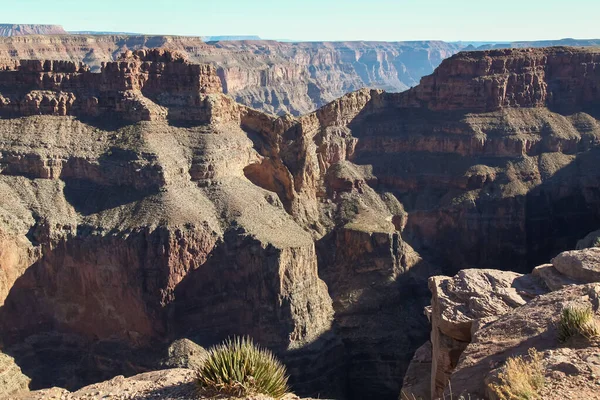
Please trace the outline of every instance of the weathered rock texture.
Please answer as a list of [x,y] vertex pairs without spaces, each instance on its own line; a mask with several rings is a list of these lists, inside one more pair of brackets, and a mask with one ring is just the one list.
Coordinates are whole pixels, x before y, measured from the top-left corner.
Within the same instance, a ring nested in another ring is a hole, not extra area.
[[[47,400],[51,399],[72,400],[95,399],[126,400],[148,400],[152,399],[173,400],[200,400],[214,398],[209,396],[204,396],[198,393],[196,381],[196,371],[189,369],[178,368],[146,373],[127,378],[123,376],[118,376],[108,381],[92,385],[73,392],[58,388],[37,391],[21,395],[13,400]],[[218,397],[226,400],[275,400],[268,396],[256,395],[241,397]],[[301,400],[297,395],[289,394],[284,396],[281,400]]]
[[400,396],[398,400],[431,399],[431,385],[432,363],[432,346],[430,341],[428,341],[416,351],[411,361],[404,377]]
[[[600,80],[597,50],[555,48],[467,53],[450,58],[419,86],[400,95],[365,89],[347,95],[302,118],[271,116],[241,105],[222,93],[214,67],[194,65],[173,51],[134,51],[95,74],[76,63],[8,62],[0,73],[2,108],[0,123],[0,256],[1,265],[0,334],[5,350],[32,380],[32,389],[56,385],[72,389],[119,374],[130,375],[161,366],[168,343],[186,337],[206,348],[233,334],[247,334],[279,354],[288,366],[295,390],[300,393],[365,398],[396,398],[413,352],[427,340],[429,326],[421,311],[428,301],[427,278],[472,267],[526,270],[574,246],[577,240],[600,225],[600,174],[597,147],[600,131],[594,108],[600,94],[594,90]],[[479,298],[480,309],[462,310],[457,329],[440,320],[440,331],[460,344],[470,339],[465,326],[525,302],[526,295],[512,288],[520,275],[487,277],[465,293],[505,288],[502,298]],[[433,342],[433,365],[454,365],[454,341],[440,361]],[[554,285],[562,285],[553,270],[539,270]]]
[[29,24],[0,24],[0,37],[13,37],[17,36],[38,35],[58,35],[67,34],[63,27],[58,25],[51,25]]
[[545,291],[533,277],[509,272],[490,270],[462,270],[455,278],[431,277],[429,285],[433,295],[430,316],[432,328],[431,339],[432,350],[431,389],[432,398],[442,397],[451,375],[458,363],[459,358],[472,339],[472,333],[475,324],[487,323],[517,307],[524,305],[530,300]]
[[434,41],[385,43],[381,42],[339,42],[283,43],[272,41],[227,41],[204,43],[200,38],[164,36],[84,35],[0,38],[0,60],[39,59],[69,60],[77,63],[84,62],[97,72],[103,62],[115,61],[124,51],[161,47],[187,54],[191,61],[211,64],[217,69],[223,83],[223,90],[241,103],[274,114],[290,113],[296,115],[308,113],[349,92],[365,87],[401,91],[416,85],[421,77],[431,73],[442,60],[458,52],[460,45]]
[[[453,278],[438,276],[430,279],[430,288],[433,294],[431,308],[427,310],[432,324],[431,345],[431,395],[427,398],[437,399],[449,394],[450,386],[454,396],[469,395],[473,398],[497,399],[488,386],[494,382],[499,371],[508,357],[525,356],[531,347],[543,353],[547,380],[542,398],[597,398],[597,384],[594,378],[599,370],[600,360],[594,358],[599,348],[593,343],[567,343],[563,345],[559,342],[557,327],[563,307],[576,304],[580,307],[588,307],[598,314],[600,288],[597,283],[586,275],[589,265],[600,263],[600,254],[593,249],[564,252],[553,259],[553,263],[536,267],[532,274],[524,275],[495,270],[463,270]],[[422,360],[416,355],[408,371],[419,368]],[[411,393],[415,384],[405,380],[405,393]]]
[[[435,41],[397,42],[316,42],[284,43],[260,40],[226,40],[207,43],[196,37],[127,35],[109,33],[101,35],[80,34],[13,37],[0,39],[0,60],[38,59],[43,60],[68,60],[76,63],[85,62],[94,71],[99,71],[103,62],[116,61],[124,51],[163,47],[186,54],[191,61],[214,65],[222,79],[224,92],[234,97],[238,102],[269,113],[298,115],[310,112],[347,93],[364,87],[397,92],[406,90],[418,84],[421,77],[428,75],[445,59],[464,49],[464,44]],[[495,44],[494,47],[599,46],[600,40],[567,40]]]
[[575,285],[537,298],[526,305],[501,317],[497,321],[479,330],[474,334],[473,341],[466,349],[451,379],[451,384],[457,393],[470,393],[473,397],[494,399],[498,398],[485,384],[493,382],[498,371],[508,357],[525,356],[532,347],[542,354],[546,378],[545,387],[540,394],[543,399],[555,399],[576,398],[599,399],[597,378],[600,367],[597,344],[575,338],[570,342],[562,344],[558,341],[558,323],[563,307],[574,306],[592,308],[596,318],[600,317],[598,307],[600,284]]
[[206,114],[194,116],[193,108],[200,106],[201,95],[221,92],[221,85],[215,69],[209,66],[190,64],[180,55],[162,50],[142,50],[135,53],[126,53],[120,61],[103,64],[100,74],[91,73],[86,65],[60,61],[22,61],[16,66],[6,65],[4,71],[0,71],[0,86],[2,93],[0,100],[0,115],[4,117],[39,115],[52,115],[61,116],[72,115],[90,118],[101,117],[110,114],[110,119],[115,117],[133,122],[148,121],[162,117],[173,118],[182,118],[176,113],[186,113],[186,119],[198,118],[205,121],[208,117]]
[[18,393],[24,392],[28,391],[28,387],[30,380],[28,377],[23,374],[21,370],[12,357],[7,356],[6,354],[0,353],[0,398],[8,398],[13,397]]
[[[16,70],[1,71],[4,118],[0,120],[0,157],[2,194],[1,214],[3,287],[0,314],[3,344],[32,378],[32,388],[54,385],[72,388],[113,375],[116,370],[129,374],[154,366],[160,359],[146,356],[167,340],[186,334],[201,338],[200,343],[208,346],[233,334],[247,334],[284,356],[306,346],[319,347],[323,354],[339,345],[330,333],[333,311],[325,283],[317,276],[317,260],[312,236],[295,223],[275,196],[245,179],[243,168],[262,159],[253,146],[254,134],[241,128],[241,118],[261,133],[268,134],[276,120],[247,109],[221,94],[212,67],[187,64],[172,52],[137,52],[118,62],[106,64],[99,75],[71,63],[21,62]],[[320,354],[302,352],[287,357],[289,363],[306,358],[318,365]],[[40,101],[22,102],[40,89],[44,94]],[[336,381],[317,368],[309,372],[324,380]],[[73,99],[64,106],[51,100],[57,98]],[[331,370],[329,363],[320,364],[324,371]],[[136,100],[129,105],[123,98]]]

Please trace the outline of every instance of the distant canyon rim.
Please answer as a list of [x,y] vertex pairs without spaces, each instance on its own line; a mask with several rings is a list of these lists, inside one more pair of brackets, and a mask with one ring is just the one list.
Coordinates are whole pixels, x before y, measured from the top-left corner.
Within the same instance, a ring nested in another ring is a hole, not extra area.
[[[600,227],[600,177],[599,160],[600,51],[596,48],[569,47],[501,49],[458,53],[458,46],[441,42],[395,43],[351,43],[203,42],[196,37],[60,35],[0,38],[0,324],[1,348],[31,380],[31,390],[56,386],[72,389],[115,377],[162,368],[170,343],[185,338],[207,347],[233,334],[248,334],[277,353],[288,366],[296,393],[323,397],[396,399],[414,352],[430,338],[430,325],[422,310],[431,303],[427,280],[437,274],[453,275],[467,267],[529,272]],[[391,93],[361,86],[376,86],[403,92]]]
[[[115,61],[124,51],[159,47],[177,51],[187,56],[191,62],[214,64],[223,86],[223,92],[232,96],[237,102],[271,114],[281,115],[288,113],[297,116],[312,112],[347,93],[363,88],[381,89],[390,92],[401,92],[417,85],[422,77],[431,74],[442,61],[462,50],[474,50],[473,45],[435,41],[389,42],[282,42],[263,40],[225,40],[206,42],[200,37],[188,37],[161,35],[104,34],[94,35],[88,33],[70,34],[60,26],[46,25],[0,25],[0,60],[38,59],[47,60],[66,60],[85,63],[98,73],[103,62]],[[553,41],[500,43],[480,45],[479,49],[512,47],[579,46],[600,46],[600,40],[564,39]]]

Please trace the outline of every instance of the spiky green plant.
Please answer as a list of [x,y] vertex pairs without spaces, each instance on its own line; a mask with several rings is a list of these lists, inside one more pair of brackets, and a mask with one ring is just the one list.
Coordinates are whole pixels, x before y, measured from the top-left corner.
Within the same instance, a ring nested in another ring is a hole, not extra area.
[[198,383],[201,389],[206,391],[233,396],[242,396],[254,394],[263,394],[278,399],[285,395],[288,391],[288,378],[285,366],[269,350],[257,347],[249,337],[236,337],[229,339],[223,343],[210,349],[208,356],[203,366],[198,372]]
[[570,338],[574,336],[580,335],[589,340],[600,338],[600,325],[594,317],[594,313],[590,307],[567,306],[563,310],[558,328],[559,332],[559,339],[561,342],[565,342]]

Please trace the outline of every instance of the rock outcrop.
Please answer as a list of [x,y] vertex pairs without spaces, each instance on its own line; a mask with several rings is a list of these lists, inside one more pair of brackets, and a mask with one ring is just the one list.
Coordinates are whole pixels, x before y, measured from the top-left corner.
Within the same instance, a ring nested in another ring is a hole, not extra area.
[[[247,334],[282,355],[289,364],[313,362],[316,367],[303,379],[335,382],[337,359],[322,363],[318,359],[341,345],[330,332],[334,313],[325,283],[318,277],[315,246],[311,235],[296,224],[275,196],[245,179],[243,168],[260,159],[249,132],[241,129],[241,120],[256,129],[273,130],[274,118],[262,116],[222,96],[213,67],[188,64],[174,53],[154,51],[130,54],[120,62],[106,64],[99,75],[70,63],[22,62],[16,70],[1,71],[5,112],[0,122],[1,185],[4,196],[1,205],[3,294],[0,312],[2,343],[32,378],[32,389],[56,385],[71,389],[115,375],[116,370],[129,375],[158,366],[162,359],[162,349],[169,340],[188,336],[207,346],[234,334]],[[24,103],[20,100],[41,89],[49,98],[66,97],[74,100],[65,107],[45,101]],[[299,350],[313,346],[324,353]],[[302,373],[293,376],[302,388]],[[122,98],[137,99],[131,107]]]
[[[58,399],[79,400],[88,399],[137,400],[161,399],[166,400],[196,400],[209,399],[213,397],[199,395],[196,382],[196,371],[189,369],[178,368],[145,373],[128,378],[118,376],[108,381],[92,385],[73,392],[58,388],[55,388],[33,392],[14,398],[14,400],[37,400]],[[275,400],[270,397],[261,395],[250,396],[237,398],[222,397],[228,400]],[[301,400],[297,395],[289,394],[284,396],[281,400]]]
[[[301,395],[396,398],[413,353],[430,336],[427,321],[421,310],[428,304],[427,278],[477,267],[478,284],[441,281],[433,287],[452,301],[434,303],[432,317],[442,334],[432,342],[433,364],[440,382],[473,337],[471,331],[488,318],[521,305],[542,289],[517,273],[480,270],[494,267],[524,272],[574,246],[578,239],[600,226],[599,126],[594,109],[598,72],[596,50],[557,48],[467,53],[449,59],[421,86],[400,94],[366,89],[351,93],[304,117],[270,116],[240,104],[221,92],[219,69],[196,64],[173,51],[135,51],[93,73],[80,64],[26,61],[6,64],[0,74],[2,103],[0,125],[0,305],[0,335],[5,353],[13,356],[35,389],[58,385],[71,390],[121,374],[128,376],[162,367],[169,343],[185,337],[205,348],[232,335],[248,335],[276,352],[288,366],[294,390]],[[556,267],[536,269],[549,289],[567,284]],[[470,102],[468,93],[479,95],[477,105]],[[467,308],[460,304],[473,296]]]
[[381,42],[334,42],[284,43],[272,41],[223,41],[207,43],[196,37],[121,35],[75,35],[34,37],[0,38],[0,60],[38,59],[43,60],[67,60],[77,63],[84,62],[95,72],[100,71],[102,63],[116,61],[120,54],[128,50],[138,50],[162,47],[185,54],[193,62],[213,65],[222,79],[223,91],[241,103],[269,113],[298,115],[308,113],[349,92],[365,87],[397,91],[402,91],[416,85],[421,77],[431,73],[441,61],[459,51],[460,45],[434,41],[385,43]]
[[[223,83],[223,90],[241,103],[268,113],[300,115],[308,113],[345,94],[364,87],[397,92],[406,90],[417,85],[421,77],[431,74],[441,61],[464,49],[465,44],[436,41],[398,42],[315,42],[285,43],[262,40],[225,40],[215,41],[211,38],[164,36],[148,36],[135,34],[99,33],[93,34],[85,33],[79,34],[36,36],[0,37],[0,60],[36,59],[41,60],[68,60],[77,63],[84,62],[95,72],[100,71],[102,63],[114,61],[125,51],[157,48],[161,47],[186,54],[191,61],[210,64],[216,68]],[[521,42],[490,45],[495,48],[566,46],[599,46],[600,40],[558,40],[557,41]]]
[[13,37],[17,36],[40,35],[66,35],[67,33],[62,26],[56,25],[25,24],[0,24],[0,37]]
[[432,294],[432,305],[429,311],[431,323],[431,343],[432,349],[431,390],[432,398],[442,397],[450,377],[467,345],[471,343],[474,326],[485,324],[517,307],[522,306],[538,295],[545,293],[544,289],[530,276],[509,272],[490,270],[464,270],[452,278],[436,277],[430,278],[429,285]]
[[0,352],[0,399],[13,397],[20,393],[28,391],[30,380],[27,376],[24,375],[19,367],[15,362],[13,358],[6,355]]
[[[600,263],[600,255],[592,249],[563,252],[553,260],[553,264],[538,266],[530,276],[492,270],[466,270],[451,278],[439,276],[430,279],[430,288],[433,294],[431,308],[427,310],[432,324],[431,344],[432,350],[431,381],[431,395],[427,398],[437,399],[449,394],[450,389],[454,396],[469,395],[473,398],[497,399],[490,387],[508,357],[526,356],[529,349],[535,349],[543,354],[544,367],[547,375],[546,384],[542,398],[556,399],[569,397],[582,398],[596,398],[598,362],[594,357],[597,351],[596,345],[580,346],[561,345],[557,329],[562,309],[575,304],[598,312],[600,287],[586,275],[589,265]],[[409,370],[421,366],[421,359],[416,355]],[[407,393],[414,393],[410,380],[403,389]],[[582,277],[578,281],[572,277]]]
[[567,51],[563,48],[549,49],[541,51],[531,48],[520,50],[502,50],[488,51],[483,54],[464,52],[441,64],[434,74],[424,78],[419,86],[413,90],[417,101],[426,103],[430,110],[467,110],[471,112],[495,111],[501,108],[546,107],[570,112],[584,108],[593,109],[600,100],[599,87],[600,81],[598,67],[600,60],[600,52],[592,50],[588,51]]
[[599,399],[597,378],[600,366],[597,359],[598,347],[593,344],[584,345],[571,343],[561,344],[558,339],[558,324],[562,310],[567,306],[592,307],[597,316],[600,287],[597,283],[589,285],[575,285],[537,298],[474,333],[473,342],[466,349],[450,381],[457,394],[467,393],[476,398],[497,398],[487,386],[494,381],[495,369],[501,367],[508,357],[525,356],[531,347],[542,354],[546,378],[545,386],[540,394],[540,398],[553,400],[572,398]]
[[182,119],[177,114],[186,113],[186,119],[198,118],[205,121],[208,117],[206,113],[195,116],[190,115],[193,108],[200,106],[201,94],[221,93],[221,85],[215,69],[209,66],[190,64],[180,54],[159,50],[144,50],[134,53],[130,52],[123,55],[123,60],[104,64],[99,74],[91,73],[87,66],[70,62],[52,61],[21,61],[19,65],[12,66],[8,65],[0,73],[0,116],[4,117],[37,115],[78,116],[97,118],[110,114],[110,118],[118,118],[133,122],[154,120],[160,116],[177,119]]

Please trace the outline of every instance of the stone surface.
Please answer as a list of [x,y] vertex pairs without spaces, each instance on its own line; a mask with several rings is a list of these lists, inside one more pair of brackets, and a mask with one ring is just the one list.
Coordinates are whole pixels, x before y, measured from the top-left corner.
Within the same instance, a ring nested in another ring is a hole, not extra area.
[[186,339],[179,339],[172,343],[167,350],[168,354],[166,359],[163,364],[167,367],[172,368],[183,368],[195,370],[199,370],[203,366],[205,361],[208,356],[208,351],[190,340]]
[[461,271],[453,278],[443,277],[432,277],[428,283],[432,293],[431,320],[432,367],[431,372],[431,390],[432,398],[441,397],[456,366],[463,351],[472,340],[472,332],[480,328],[473,329],[473,324],[478,321],[489,322],[488,318],[495,318],[525,304],[545,291],[532,276],[503,271],[470,269]]
[[[205,348],[235,334],[246,334],[275,351],[287,365],[295,392],[303,395],[396,398],[413,353],[427,340],[429,329],[421,310],[428,303],[427,278],[441,273],[452,275],[464,268],[498,267],[523,271],[548,260],[600,225],[598,149],[600,130],[593,108],[595,78],[596,50],[557,48],[467,53],[450,59],[422,86],[401,94],[369,90],[354,91],[308,115],[274,117],[239,104],[221,92],[215,67],[196,65],[175,51],[130,52],[95,75],[79,64],[30,61],[7,63],[0,74],[5,113],[0,121],[0,227],[3,304],[0,308],[0,332],[5,352],[15,358],[35,389],[59,386],[74,389],[119,375],[129,376],[158,368],[171,341],[186,337]],[[434,361],[444,375],[456,362],[473,334],[491,323],[492,314],[507,311],[525,301],[518,274],[485,275],[485,269],[474,287],[456,285],[458,291],[439,289],[453,301],[443,305],[445,319],[438,318],[440,337],[432,338]],[[501,97],[480,82],[494,81],[496,75],[511,76]],[[535,84],[523,93],[523,84],[534,71],[544,95],[539,102]],[[453,95],[478,91],[485,108]]]
[[114,35],[74,35],[35,37],[0,38],[0,60],[37,59],[69,60],[76,63],[85,62],[94,71],[100,70],[102,62],[110,62],[127,50],[136,50],[161,47],[184,53],[194,62],[211,64],[216,68],[223,83],[223,91],[243,104],[271,113],[300,115],[310,112],[347,93],[365,87],[397,91],[405,90],[418,84],[420,78],[432,72],[443,59],[459,51],[460,45],[434,41],[385,43],[381,42],[327,42],[283,43],[272,41],[225,41],[206,43],[196,37],[156,36],[127,36]]
[[600,58],[600,53],[594,50],[582,52],[565,48],[551,48],[542,50],[531,49],[492,50],[481,53],[463,52],[442,63],[435,73],[423,79],[420,85],[413,91],[417,101],[426,102],[430,109],[446,110],[492,111],[504,107],[528,107],[545,106],[570,111],[586,104],[598,102],[597,86],[599,81],[597,68]]
[[552,260],[552,263],[557,270],[563,274],[571,278],[585,283],[600,282],[600,249],[595,247],[588,249],[564,252],[560,254]]
[[[451,383],[455,396],[465,392],[476,398],[495,398],[486,388],[485,382],[493,378],[495,368],[500,368],[508,357],[526,355],[529,349],[533,348],[542,353],[546,379],[544,390],[540,394],[543,399],[583,398],[599,399],[595,358],[599,351],[597,344],[579,342],[575,339],[563,345],[558,341],[557,323],[564,307],[575,304],[582,307],[592,307],[599,288],[597,284],[571,286],[536,298],[524,306],[502,316],[498,320],[475,332],[473,339],[464,352],[456,369],[451,378]],[[597,307],[593,307],[597,317],[599,316]]]
[[401,391],[400,400],[427,399],[431,399],[431,385],[432,359],[432,346],[430,341],[428,341],[416,351],[404,377]]
[[[464,352],[474,346],[479,331],[496,324],[500,317],[517,313],[531,301],[546,293],[564,290],[585,284],[587,280],[578,280],[560,272],[556,265],[555,261],[563,262],[577,260],[589,260],[589,250],[579,250],[562,253],[553,259],[554,264],[545,264],[534,268],[531,274],[525,275],[495,270],[462,270],[453,278],[439,276],[430,278],[430,289],[432,293],[432,306],[425,309],[432,325],[432,354],[431,385],[434,396],[425,398],[436,398],[448,393],[448,383],[455,374],[459,374]],[[594,309],[599,307],[598,287],[590,286],[587,290],[587,297]],[[467,377],[464,381],[457,382],[458,386],[452,387],[475,396],[481,395],[477,391],[469,392],[472,388],[463,389]],[[572,367],[558,362],[557,370],[561,373]],[[485,377],[486,382],[493,382],[496,378],[496,370]],[[500,334],[496,340],[501,341],[506,339]],[[490,372],[498,367],[491,364]],[[503,327],[512,331],[515,327]],[[563,303],[568,304],[569,300],[565,299]],[[477,368],[485,369],[483,364]]]
[[[47,400],[51,399],[70,400],[97,399],[126,400],[148,400],[152,399],[175,400],[195,400],[213,398],[199,394],[195,380],[196,374],[194,370],[178,368],[141,374],[128,378],[118,376],[108,381],[85,387],[75,392],[69,392],[63,389],[56,388],[28,393],[17,398],[14,400]],[[221,397],[228,400],[274,400],[270,397],[261,395],[253,395],[239,398]],[[299,400],[300,398],[292,394],[285,395],[281,400]]]
[[562,274],[551,264],[545,264],[534,268],[532,275],[540,280],[542,284],[546,286],[551,291],[562,289],[566,286],[574,284],[580,284],[581,282],[568,277],[568,276]]
[[[221,92],[220,80],[212,66],[189,64],[181,54],[161,50],[141,50],[134,53],[130,52],[124,54],[122,60],[104,64],[100,74],[91,73],[88,67],[70,62],[54,61],[21,61],[17,66],[0,71],[0,115],[5,117],[35,115],[52,115],[63,116],[70,115],[103,118],[106,114],[133,122],[148,121],[158,118],[181,119],[182,109],[187,107],[186,119],[193,119],[194,115],[189,111],[192,107],[200,105],[201,95]],[[206,113],[196,118],[207,118]],[[168,96],[163,95],[168,89]]]
[[67,33],[62,26],[56,25],[25,24],[0,24],[0,37],[13,37],[17,36],[40,35],[62,35]]
[[0,352],[0,399],[13,397],[22,392],[27,392],[28,390],[30,379],[24,375],[19,367],[15,362],[13,358]]

